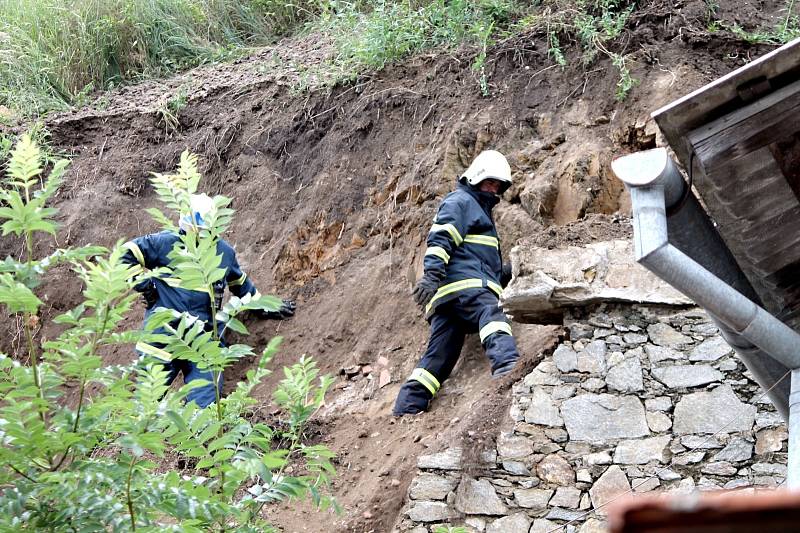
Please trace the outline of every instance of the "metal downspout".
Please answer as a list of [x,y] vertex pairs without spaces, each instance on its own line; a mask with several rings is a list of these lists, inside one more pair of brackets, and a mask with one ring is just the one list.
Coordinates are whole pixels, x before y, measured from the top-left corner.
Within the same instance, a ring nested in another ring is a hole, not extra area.
[[[634,213],[634,238],[637,261],[706,309],[718,325],[723,336],[734,349],[762,388],[769,391],[769,397],[784,419],[789,422],[789,398],[790,380],[786,379],[776,385],[790,368],[800,367],[800,335],[757,305],[760,301],[696,199],[690,192],[684,199],[686,185],[664,148],[631,154],[615,160],[611,168],[630,190]],[[685,202],[668,220],[666,207]]]

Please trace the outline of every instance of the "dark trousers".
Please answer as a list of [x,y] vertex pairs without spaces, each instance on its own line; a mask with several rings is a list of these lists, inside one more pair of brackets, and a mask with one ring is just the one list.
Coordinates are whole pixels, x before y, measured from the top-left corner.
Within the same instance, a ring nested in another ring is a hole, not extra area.
[[394,409],[394,415],[414,414],[427,410],[430,401],[451,373],[459,358],[466,335],[472,333],[480,333],[483,348],[489,360],[493,371],[517,360],[519,356],[507,319],[498,305],[498,297],[488,289],[474,289],[465,291],[455,299],[440,305],[430,318],[430,337],[427,349],[408,381],[403,385],[397,397]]

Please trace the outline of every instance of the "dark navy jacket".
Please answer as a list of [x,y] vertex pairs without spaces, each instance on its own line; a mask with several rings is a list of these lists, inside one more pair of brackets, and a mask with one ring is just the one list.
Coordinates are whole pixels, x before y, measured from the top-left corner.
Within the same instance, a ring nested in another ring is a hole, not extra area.
[[[145,311],[145,322],[156,307],[168,308],[180,312],[186,312],[209,324],[211,323],[211,295],[204,291],[191,290],[179,287],[177,278],[163,277],[145,281],[154,283],[157,294],[157,301]],[[121,260],[126,263],[142,265],[146,270],[168,266],[170,262],[168,255],[175,244],[180,241],[180,236],[172,232],[165,231],[139,237],[124,244],[128,250]],[[222,256],[220,268],[227,270],[222,281],[234,295],[241,297],[247,294],[257,294],[256,287],[241,269],[236,259],[235,252],[227,242],[221,239],[217,243],[217,253]],[[145,354],[168,360],[172,357],[166,352],[156,347],[141,342],[136,344],[136,349]]]
[[427,239],[427,248],[424,259],[425,274],[432,274],[440,283],[440,287],[426,308],[426,316],[430,317],[438,306],[459,296],[464,290],[477,289],[490,290],[499,297],[501,292],[502,260],[496,228],[491,215],[492,209],[499,201],[499,197],[493,194],[479,191],[460,182],[457,189],[446,196],[440,205]]

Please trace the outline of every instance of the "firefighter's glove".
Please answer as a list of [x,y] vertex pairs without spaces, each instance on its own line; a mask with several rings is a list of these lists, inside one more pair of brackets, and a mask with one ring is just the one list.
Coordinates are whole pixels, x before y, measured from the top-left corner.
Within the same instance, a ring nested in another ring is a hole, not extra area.
[[417,283],[413,289],[412,294],[415,302],[423,308],[431,301],[439,286],[439,282],[435,279],[430,274],[426,273]]
[[149,309],[154,306],[158,299],[158,293],[155,284],[151,280],[147,280],[143,286],[137,288],[141,294],[145,303],[146,308]]
[[511,263],[504,263],[502,266],[502,271],[500,279],[500,283],[502,288],[504,288],[509,284],[512,279],[512,267]]
[[262,319],[283,320],[294,316],[296,304],[293,300],[282,300],[282,304],[277,311],[258,310],[258,317]]

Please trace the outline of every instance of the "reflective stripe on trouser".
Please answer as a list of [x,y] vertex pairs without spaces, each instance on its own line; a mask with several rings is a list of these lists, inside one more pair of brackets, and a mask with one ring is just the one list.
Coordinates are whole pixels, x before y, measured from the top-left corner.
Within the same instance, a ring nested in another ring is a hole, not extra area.
[[[430,326],[430,338],[427,350],[417,366],[436,378],[440,385],[448,378],[459,358],[466,334],[478,332],[493,323],[502,323],[508,326],[505,316],[497,304],[498,297],[485,288],[466,291],[457,298],[441,305],[431,317]],[[483,339],[483,347],[493,370],[519,358],[513,335],[497,326],[493,326],[489,329],[498,328]],[[428,405],[434,394],[420,382],[414,379],[409,379],[400,390],[394,408],[394,414],[412,414],[427,410]]]

